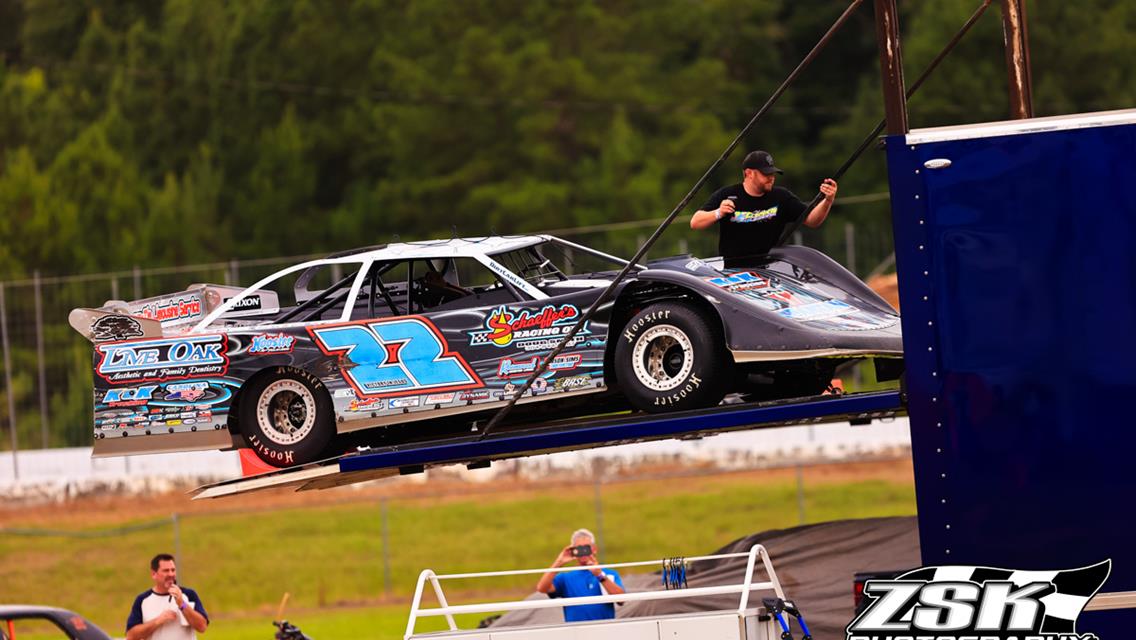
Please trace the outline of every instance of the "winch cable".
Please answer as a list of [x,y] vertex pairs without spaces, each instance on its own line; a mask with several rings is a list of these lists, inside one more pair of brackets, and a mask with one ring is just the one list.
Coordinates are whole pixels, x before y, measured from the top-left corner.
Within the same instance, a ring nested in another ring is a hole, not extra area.
[[486,426],[478,439],[484,439],[511,411],[517,402],[531,387],[535,380],[545,373],[554,359],[561,353],[602,304],[609,298],[618,285],[638,263],[676,217],[683,210],[754,126],[768,111],[794,81],[811,63],[861,4],[864,0],[853,0],[805,57],[773,93],[718,158],[706,171],[685,196],[589,307],[557,345],[526,380],[524,384],[493,417]]
[[[993,0],[984,0],[968,20],[932,61],[906,92],[906,98],[910,99],[946,57],[950,53],[988,8]],[[880,120],[877,126],[862,142],[846,161],[829,177],[838,181],[872,144],[882,132],[886,125],[886,120]],[[778,240],[775,246],[784,245],[793,235],[812,211],[820,202],[823,197],[823,193],[818,193],[796,220],[787,225]]]

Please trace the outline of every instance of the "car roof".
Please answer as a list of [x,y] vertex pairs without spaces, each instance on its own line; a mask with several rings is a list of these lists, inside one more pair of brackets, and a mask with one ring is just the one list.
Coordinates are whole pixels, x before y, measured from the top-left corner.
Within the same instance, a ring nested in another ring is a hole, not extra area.
[[341,258],[349,256],[358,259],[371,259],[380,260],[426,258],[490,256],[528,247],[551,240],[551,236],[540,234],[534,235],[455,238],[444,240],[432,240],[389,244],[376,247],[367,247],[352,251],[339,252],[330,257]]
[[21,615],[39,616],[51,614],[65,614],[70,616],[77,615],[68,610],[56,607],[37,605],[0,605],[0,616]]

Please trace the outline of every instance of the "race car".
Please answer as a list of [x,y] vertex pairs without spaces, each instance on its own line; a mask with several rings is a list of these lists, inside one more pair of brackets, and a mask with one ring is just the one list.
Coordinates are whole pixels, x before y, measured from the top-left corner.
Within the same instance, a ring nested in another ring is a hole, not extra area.
[[[131,302],[109,301],[99,309],[73,309],[70,324],[94,343],[94,454],[107,455],[251,447],[263,461],[276,466],[298,465],[332,455],[360,439],[390,445],[472,429],[512,398],[627,263],[620,258],[550,235],[528,235],[398,243],[344,252],[283,269],[246,288],[201,283],[176,293]],[[902,353],[898,313],[856,277],[816,250],[796,246],[780,248],[747,269],[723,269],[720,261],[681,256],[635,266],[518,402],[513,422],[570,417],[628,408],[650,413],[713,407],[728,394],[755,400],[817,395],[826,389],[837,366],[864,357],[898,360]]]

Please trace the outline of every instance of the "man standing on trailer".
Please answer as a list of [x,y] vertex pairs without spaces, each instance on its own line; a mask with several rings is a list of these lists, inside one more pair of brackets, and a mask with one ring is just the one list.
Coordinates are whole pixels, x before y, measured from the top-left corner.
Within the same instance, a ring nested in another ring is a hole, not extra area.
[[[775,245],[786,226],[799,218],[808,206],[787,189],[774,186],[775,176],[784,172],[775,166],[771,155],[765,151],[758,150],[748,154],[743,161],[743,183],[725,187],[713,193],[700,210],[693,215],[690,221],[691,228],[697,230],[706,229],[717,224],[719,232],[719,252],[726,268],[746,267],[754,258],[767,254]],[[828,215],[837,192],[837,182],[826,178],[819,187],[825,198],[806,216],[803,224],[811,228],[819,227]]]
[[[591,569],[560,572],[546,572],[539,580],[536,589],[552,598],[566,598],[621,594],[625,593],[620,575],[614,569]],[[562,550],[552,565],[553,570],[574,561],[585,568],[597,565],[598,547],[594,536],[588,529],[579,529],[572,534],[569,545]],[[570,606],[564,607],[564,618],[566,622],[613,619],[616,613],[612,603]]]

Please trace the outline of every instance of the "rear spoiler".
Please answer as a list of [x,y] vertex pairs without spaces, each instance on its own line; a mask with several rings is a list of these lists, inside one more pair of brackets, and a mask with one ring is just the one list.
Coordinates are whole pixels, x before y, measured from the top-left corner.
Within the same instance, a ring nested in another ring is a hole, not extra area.
[[77,308],[70,313],[69,322],[76,331],[94,343],[128,339],[162,337],[170,329],[182,328],[181,333],[219,307],[230,303],[230,308],[224,315],[225,319],[279,311],[279,301],[276,292],[264,290],[253,291],[234,301],[245,292],[245,288],[211,284],[195,284],[189,286],[185,291],[147,298],[131,302],[112,300],[97,309]]

